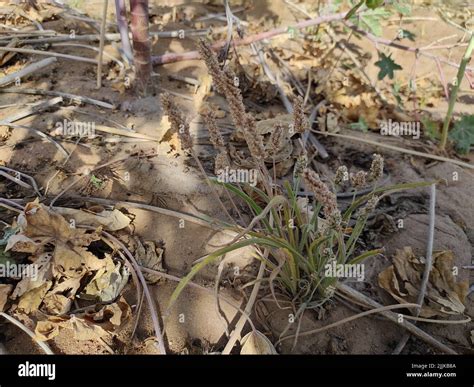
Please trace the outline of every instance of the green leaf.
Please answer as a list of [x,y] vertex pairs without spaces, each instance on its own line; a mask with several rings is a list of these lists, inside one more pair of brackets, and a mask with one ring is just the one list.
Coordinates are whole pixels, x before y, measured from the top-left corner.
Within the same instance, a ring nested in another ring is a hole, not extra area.
[[378,61],[374,64],[381,69],[380,70],[378,76],[378,80],[382,80],[387,76],[391,79],[395,78],[394,77],[394,71],[401,70],[402,70],[402,67],[396,63],[395,62],[391,57],[391,54],[388,56],[383,53],[380,53],[379,61]]
[[358,130],[359,130],[365,133],[366,132],[367,132],[369,128],[367,123],[363,117],[359,117],[359,118],[358,122],[354,123],[352,123],[349,125],[351,129]]
[[384,8],[376,8],[378,9],[369,10],[362,13],[358,15],[354,15],[351,19],[352,22],[362,29],[370,32],[377,36],[381,36],[383,31],[380,21],[389,17],[392,14]]
[[403,103],[402,99],[402,95],[400,94],[401,86],[400,82],[399,81],[395,81],[392,88],[392,93],[397,102],[398,107],[402,107]]
[[100,189],[101,188],[104,181],[100,179],[94,175],[91,175],[90,180],[90,181],[94,186],[96,189]]
[[397,11],[399,13],[406,16],[407,15],[411,14],[411,5],[406,3],[405,1],[397,1],[393,2],[393,4],[394,7]]
[[457,150],[461,153],[465,154],[469,152],[471,146],[474,145],[474,115],[464,115],[460,120],[456,121],[454,125],[454,129],[450,132],[449,136],[451,140],[455,142]]
[[432,121],[427,118],[422,118],[421,121],[422,124],[424,129],[424,133],[432,140],[438,140],[440,137],[439,124],[434,121]]
[[347,14],[345,18],[345,20],[347,20],[354,16],[358,9],[364,4],[364,0],[362,0],[352,8]]
[[2,266],[6,266],[8,263],[13,265],[14,264],[17,262],[11,257],[9,252],[5,252],[5,248],[6,247],[2,246],[0,248],[0,265]]
[[384,2],[384,0],[366,0],[366,6],[370,9],[375,9],[381,6]]
[[17,227],[9,227],[9,226],[4,229],[4,234],[2,238],[0,240],[0,245],[6,245],[10,237],[14,235],[20,229]]

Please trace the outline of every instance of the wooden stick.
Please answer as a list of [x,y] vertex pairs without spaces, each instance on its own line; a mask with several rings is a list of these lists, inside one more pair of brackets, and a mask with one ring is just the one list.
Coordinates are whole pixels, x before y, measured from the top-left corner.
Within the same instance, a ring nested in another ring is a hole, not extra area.
[[367,139],[357,137],[349,135],[340,134],[311,130],[315,133],[353,140],[388,149],[393,150],[412,155],[426,158],[450,163],[474,170],[474,165],[468,163],[453,159],[412,150],[390,145],[375,141]]
[[48,135],[37,129],[29,127],[23,125],[19,125],[10,123],[4,123],[3,125],[14,128],[19,129],[24,129],[30,131],[34,133],[40,137],[50,142],[67,158],[70,156],[66,149],[52,138]]
[[75,61],[79,61],[89,63],[96,64],[99,62],[94,59],[76,56],[64,54],[53,52],[37,50],[20,48],[14,48],[0,47],[0,51],[15,52],[27,54],[40,55],[51,57],[61,58]]
[[[437,349],[445,353],[456,355],[457,353],[453,350],[414,325],[404,319],[400,322],[397,314],[389,311],[384,311],[379,313],[399,326],[404,328],[412,334]],[[350,287],[341,283],[337,283],[337,290],[338,290],[359,302],[375,308],[379,308],[383,306],[365,295]]]
[[[0,66],[2,66],[5,64],[12,58],[17,54],[13,52],[4,52],[0,54]],[[16,47],[20,40],[18,38],[14,37],[7,45],[6,47],[9,48]]]
[[9,93],[28,94],[37,95],[60,96],[71,101],[77,101],[81,103],[85,103],[90,104],[109,109],[113,109],[117,108],[114,105],[88,97],[71,94],[62,92],[45,90],[28,88],[28,89],[7,88],[3,89],[0,89],[0,93]]
[[98,61],[97,80],[97,89],[100,89],[102,85],[102,68],[103,52],[105,40],[106,20],[107,16],[108,0],[103,0],[104,2],[103,7],[101,27],[100,34],[99,57]]
[[[38,70],[48,66],[57,61],[57,58],[49,58],[33,63],[16,72],[10,74],[4,77],[0,78],[0,87],[15,82],[16,79],[20,79]],[[6,48],[3,51],[17,50],[18,49],[12,48]],[[4,48],[0,46],[0,51]]]
[[[60,34],[58,35],[38,38],[34,38],[22,40],[22,44],[28,45],[50,43],[55,43],[67,41],[89,41],[93,42],[100,41],[100,34],[91,34],[75,35],[73,39],[69,34]],[[207,36],[211,31],[211,29],[193,29],[191,30],[177,30],[150,32],[150,36],[161,38],[179,38],[180,34],[184,34],[185,37],[192,37]],[[116,42],[121,41],[121,37],[120,33],[106,33],[104,38],[108,41],[114,41]],[[212,33],[220,33],[224,28],[222,27],[212,29]],[[0,38],[0,44],[7,43],[7,40]],[[130,37],[130,33],[126,36]]]
[[45,110],[64,101],[62,97],[57,97],[52,99],[45,102],[41,101],[36,103],[32,106],[25,109],[21,110],[13,115],[6,118],[0,121],[0,125],[3,125],[7,123],[12,123],[22,119],[29,116]]
[[128,137],[142,139],[159,142],[160,140],[161,139],[155,137],[149,136],[145,134],[138,133],[121,129],[108,127],[103,125],[95,125],[95,129],[102,132]]

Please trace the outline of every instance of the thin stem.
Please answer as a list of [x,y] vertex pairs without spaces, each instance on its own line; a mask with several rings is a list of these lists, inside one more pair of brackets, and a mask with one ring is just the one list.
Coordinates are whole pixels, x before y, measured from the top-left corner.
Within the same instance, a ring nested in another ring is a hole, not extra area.
[[133,62],[133,57],[131,45],[128,31],[127,14],[125,0],[115,0],[116,13],[117,23],[121,39],[122,49],[127,60],[131,63]]
[[470,41],[460,65],[457,75],[456,82],[454,85],[451,95],[447,114],[444,123],[442,131],[442,136],[440,144],[440,149],[444,151],[447,143],[447,141],[450,123],[452,118],[453,112],[457,97],[458,92],[466,70],[467,65],[471,58],[474,47],[474,33],[471,33]]
[[105,39],[106,23],[108,4],[108,0],[104,0],[103,8],[101,25],[100,32],[99,59],[98,57],[97,83],[97,89],[100,89],[102,85],[102,74],[103,58],[103,54]]

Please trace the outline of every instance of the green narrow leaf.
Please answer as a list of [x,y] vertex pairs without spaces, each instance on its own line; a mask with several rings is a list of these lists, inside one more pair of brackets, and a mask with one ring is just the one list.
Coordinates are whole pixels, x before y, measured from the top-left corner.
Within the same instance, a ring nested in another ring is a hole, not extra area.
[[352,264],[356,264],[361,262],[372,256],[379,255],[377,254],[382,254],[384,251],[384,249],[377,249],[373,250],[367,251],[360,255],[354,258],[347,263]]

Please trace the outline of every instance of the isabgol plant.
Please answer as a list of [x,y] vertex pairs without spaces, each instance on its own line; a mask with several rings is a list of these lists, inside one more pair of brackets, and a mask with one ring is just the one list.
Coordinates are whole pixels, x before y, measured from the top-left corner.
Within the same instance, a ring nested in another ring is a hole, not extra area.
[[[371,215],[382,196],[405,189],[425,186],[432,183],[408,183],[386,187],[377,185],[383,175],[384,161],[379,154],[374,155],[370,170],[349,174],[347,166],[342,166],[338,169],[332,182],[327,181],[307,166],[307,158],[304,152],[298,157],[294,167],[293,178],[279,185],[267,168],[267,160],[285,137],[283,132],[287,129],[277,124],[267,144],[257,131],[255,119],[245,111],[241,92],[234,82],[235,76],[229,69],[222,69],[212,51],[206,43],[200,42],[200,52],[213,78],[215,89],[226,97],[235,127],[243,132],[253,163],[259,174],[259,185],[220,182],[216,178],[214,182],[245,203],[253,218],[249,226],[231,227],[236,233],[236,237],[229,243],[198,262],[181,282],[171,297],[171,304],[175,301],[183,289],[196,274],[206,266],[215,262],[228,253],[247,246],[256,247],[256,257],[264,261],[268,275],[265,279],[274,297],[277,291],[291,300],[294,305],[308,309],[320,306],[332,296],[339,278],[327,275],[325,268],[330,264],[347,265],[359,264],[368,258],[383,252],[379,249],[360,252],[358,241]],[[210,112],[204,118],[208,128],[211,141],[219,154],[215,160],[216,170],[231,165],[226,145],[213,116]],[[310,128],[303,111],[301,100],[296,99],[291,130],[300,135]],[[338,201],[336,190],[349,183],[355,191],[352,203],[345,208]],[[372,187],[369,193],[358,195],[357,190],[368,186]],[[262,254],[261,250],[266,250],[268,254]],[[173,110],[168,106],[168,113]]]

